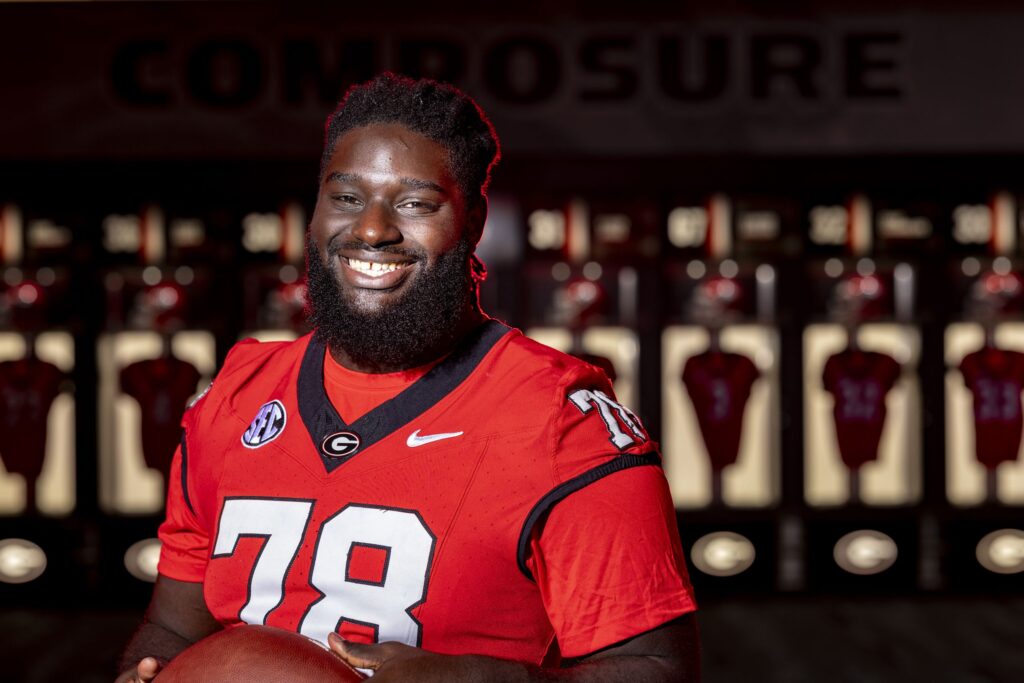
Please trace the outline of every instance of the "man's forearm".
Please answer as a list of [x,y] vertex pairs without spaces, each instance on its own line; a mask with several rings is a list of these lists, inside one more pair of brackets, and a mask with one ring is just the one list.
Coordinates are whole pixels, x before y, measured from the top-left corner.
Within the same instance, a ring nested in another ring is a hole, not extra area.
[[121,659],[121,671],[133,670],[143,657],[151,657],[164,664],[193,643],[223,627],[210,613],[203,598],[203,583],[180,581],[162,575],[157,578],[152,599],[142,623],[127,645]]
[[143,657],[153,657],[164,664],[192,644],[191,640],[161,625],[145,619],[132,637],[122,654],[119,664],[119,671],[125,671],[135,667]]

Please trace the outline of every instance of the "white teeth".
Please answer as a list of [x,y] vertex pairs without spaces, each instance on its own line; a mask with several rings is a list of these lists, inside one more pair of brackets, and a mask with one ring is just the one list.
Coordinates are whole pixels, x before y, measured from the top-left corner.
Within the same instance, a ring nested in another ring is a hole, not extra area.
[[375,277],[379,277],[391,272],[398,270],[406,266],[408,264],[370,262],[349,258],[347,261],[349,267],[361,273]]

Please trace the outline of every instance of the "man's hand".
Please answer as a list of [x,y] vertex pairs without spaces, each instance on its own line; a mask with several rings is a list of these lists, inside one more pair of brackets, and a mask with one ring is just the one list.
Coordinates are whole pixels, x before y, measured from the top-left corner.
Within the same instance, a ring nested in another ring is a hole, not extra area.
[[116,679],[115,683],[147,683],[154,680],[156,676],[162,668],[158,660],[152,657],[144,657],[138,664],[134,670],[127,671],[122,674]]
[[345,640],[335,633],[330,633],[328,637],[328,643],[332,651],[348,664],[356,668],[374,670],[374,681],[387,681],[389,676],[400,678],[403,671],[420,671],[437,669],[440,665],[437,661],[443,657],[420,649],[396,642],[388,642],[377,644],[360,644]]
[[373,683],[383,683],[415,680],[419,683],[438,683],[454,681],[476,682],[515,681],[529,681],[526,668],[523,664],[485,657],[441,655],[396,642],[388,642],[370,645],[348,642],[333,633],[328,635],[328,642],[331,650],[347,663],[356,668],[374,670]]
[[352,667],[374,670],[373,683],[399,683],[412,680],[422,683],[526,683],[533,681],[558,681],[581,683],[633,682],[638,681],[665,683],[695,683],[700,680],[699,638],[695,618],[691,613],[631,639],[574,661],[564,668],[544,669],[527,664],[478,655],[440,655],[396,642],[387,642],[373,645],[354,643],[343,639],[334,633],[328,634],[328,643],[332,651]]

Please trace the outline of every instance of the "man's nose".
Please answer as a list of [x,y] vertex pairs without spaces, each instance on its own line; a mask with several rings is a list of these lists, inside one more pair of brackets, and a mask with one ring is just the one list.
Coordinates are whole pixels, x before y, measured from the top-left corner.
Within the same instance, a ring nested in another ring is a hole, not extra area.
[[395,243],[401,241],[402,236],[395,220],[395,212],[384,202],[372,202],[367,204],[359,216],[353,229],[353,236],[366,244],[373,246]]

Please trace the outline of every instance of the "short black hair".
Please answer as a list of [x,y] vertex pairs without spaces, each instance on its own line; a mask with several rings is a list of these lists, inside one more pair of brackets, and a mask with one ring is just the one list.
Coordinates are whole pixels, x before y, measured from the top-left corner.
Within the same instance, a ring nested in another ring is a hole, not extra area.
[[448,151],[450,168],[470,207],[486,196],[492,169],[500,158],[500,144],[492,124],[474,100],[454,86],[427,79],[416,80],[386,71],[368,82],[351,86],[325,124],[325,139],[320,169],[321,182],[338,138],[349,130],[377,123],[397,123],[440,144]]

